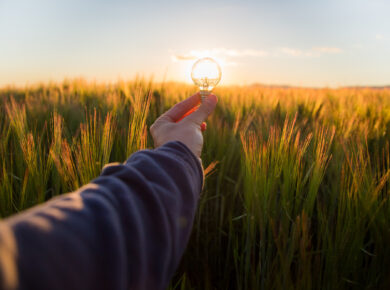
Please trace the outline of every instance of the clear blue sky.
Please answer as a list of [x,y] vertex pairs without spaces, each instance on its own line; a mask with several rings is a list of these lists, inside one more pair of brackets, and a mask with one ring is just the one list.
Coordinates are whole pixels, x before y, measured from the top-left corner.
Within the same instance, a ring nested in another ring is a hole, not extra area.
[[129,79],[138,74],[148,77],[153,75],[156,81],[167,80],[187,81],[191,64],[197,56],[210,55],[223,62],[223,84],[248,84],[256,82],[271,84],[284,84],[310,86],[377,85],[390,84],[390,0],[320,0],[214,1],[175,1],[65,0],[0,0],[0,85],[12,83],[20,85],[40,81],[57,80],[82,76],[91,79],[113,81],[119,78]]

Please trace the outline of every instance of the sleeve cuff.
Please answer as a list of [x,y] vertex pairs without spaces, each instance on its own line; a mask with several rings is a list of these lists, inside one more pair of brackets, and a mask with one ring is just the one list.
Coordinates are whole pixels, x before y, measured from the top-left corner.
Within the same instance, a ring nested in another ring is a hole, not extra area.
[[180,160],[184,161],[192,170],[196,172],[199,177],[200,190],[204,189],[203,188],[204,182],[204,173],[201,159],[194,154],[185,144],[179,141],[171,141],[155,149],[155,151],[159,151],[166,152],[168,151],[172,153]]

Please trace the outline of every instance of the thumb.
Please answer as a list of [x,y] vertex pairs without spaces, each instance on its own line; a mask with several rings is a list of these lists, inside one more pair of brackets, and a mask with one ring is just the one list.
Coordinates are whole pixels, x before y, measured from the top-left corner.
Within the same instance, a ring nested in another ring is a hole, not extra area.
[[202,103],[197,110],[185,118],[184,119],[195,123],[199,125],[201,125],[214,110],[216,106],[218,100],[216,96],[212,94],[210,94]]

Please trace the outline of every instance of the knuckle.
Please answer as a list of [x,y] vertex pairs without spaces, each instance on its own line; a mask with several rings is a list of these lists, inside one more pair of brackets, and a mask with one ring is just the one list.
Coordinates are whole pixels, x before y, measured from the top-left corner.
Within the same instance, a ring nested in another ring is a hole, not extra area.
[[149,130],[152,135],[154,135],[157,129],[157,123],[156,122],[151,125]]

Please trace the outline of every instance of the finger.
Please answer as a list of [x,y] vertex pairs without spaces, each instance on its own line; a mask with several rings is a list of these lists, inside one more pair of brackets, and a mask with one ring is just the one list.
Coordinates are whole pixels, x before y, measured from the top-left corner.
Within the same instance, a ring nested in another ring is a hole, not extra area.
[[198,109],[199,106],[198,105],[194,107],[187,112],[178,120],[175,122],[178,122],[185,118],[185,117],[189,115]]
[[213,112],[216,106],[217,102],[217,98],[215,95],[211,94],[205,99],[199,107],[198,110],[194,112],[185,118],[185,120],[191,121],[197,124],[201,125],[203,121],[205,121],[209,115]]
[[207,128],[207,123],[203,122],[200,127],[202,132],[204,132]]
[[175,105],[160,117],[164,118],[162,119],[166,119],[173,122],[176,122],[182,118],[185,114],[196,106],[200,103],[200,95],[201,94],[197,93],[192,96],[181,102]]

